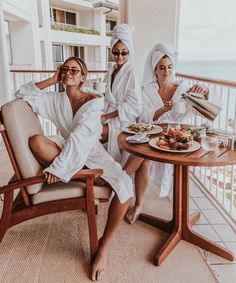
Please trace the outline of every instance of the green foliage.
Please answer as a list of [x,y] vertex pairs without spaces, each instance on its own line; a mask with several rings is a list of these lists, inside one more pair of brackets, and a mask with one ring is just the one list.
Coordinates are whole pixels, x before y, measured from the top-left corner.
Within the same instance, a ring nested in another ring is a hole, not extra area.
[[56,30],[71,32],[86,34],[99,35],[101,34],[97,31],[93,29],[88,29],[80,27],[74,26],[69,26],[61,24],[60,25],[54,24],[52,26],[51,24],[51,29]]
[[229,118],[228,121],[228,126],[232,128],[234,128],[234,120],[231,118]]
[[106,32],[106,36],[110,36],[111,37],[113,33],[111,30],[110,32]]
[[[233,204],[233,205],[236,209],[236,195],[233,195],[233,200],[232,198]],[[226,195],[227,199],[231,200],[229,199],[231,199],[231,195],[232,193],[231,192],[227,192]]]

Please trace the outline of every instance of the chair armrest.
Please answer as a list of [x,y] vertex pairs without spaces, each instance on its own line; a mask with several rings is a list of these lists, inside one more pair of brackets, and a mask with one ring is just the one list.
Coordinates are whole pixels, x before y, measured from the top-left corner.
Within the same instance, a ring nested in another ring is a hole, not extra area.
[[[25,187],[31,185],[40,183],[44,183],[46,182],[45,175],[41,175],[39,176],[31,177],[29,178],[15,181],[4,186],[0,187],[0,194],[2,193],[6,193],[12,191],[21,187]],[[76,179],[78,179],[85,180],[89,178],[89,179],[93,180],[97,178],[103,174],[103,170],[101,169],[82,169],[76,173]]]
[[82,169],[76,173],[74,177],[76,179],[80,179],[84,180],[88,178],[94,179],[93,180],[98,178],[99,177],[103,174],[103,170],[101,169]]
[[7,185],[0,187],[0,194],[2,193],[6,193],[12,191],[21,187],[23,187],[31,185],[40,183],[44,183],[46,182],[45,175],[41,175],[39,176],[31,177],[26,179],[18,180],[8,184],[9,185]]

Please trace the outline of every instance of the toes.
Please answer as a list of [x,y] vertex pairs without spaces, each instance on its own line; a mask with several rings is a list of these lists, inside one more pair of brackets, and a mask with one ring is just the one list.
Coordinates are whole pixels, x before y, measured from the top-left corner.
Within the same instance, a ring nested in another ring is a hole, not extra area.
[[129,221],[129,225],[130,223],[131,225],[135,223],[134,222],[138,219],[134,217]]
[[131,211],[129,211],[126,215],[126,221],[129,223],[130,222],[132,218]]
[[142,210],[137,208],[133,208],[127,213],[126,218],[126,219],[129,224],[134,224],[138,218],[140,213],[140,210]]
[[92,275],[92,281],[96,281],[100,280],[104,271],[104,269],[99,270],[99,269],[95,271],[94,271]]
[[92,276],[92,281],[96,281],[96,277],[98,277],[96,275],[97,271],[93,271],[92,275],[91,278]]
[[102,270],[98,270],[97,273],[97,280],[100,280],[101,276],[102,278],[102,274],[104,270],[103,268]]

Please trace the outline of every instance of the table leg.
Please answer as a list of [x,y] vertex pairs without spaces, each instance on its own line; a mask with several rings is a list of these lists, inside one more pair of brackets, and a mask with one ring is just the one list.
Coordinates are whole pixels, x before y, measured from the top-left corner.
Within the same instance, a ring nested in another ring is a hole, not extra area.
[[175,165],[174,168],[173,205],[173,218],[170,222],[156,217],[145,214],[140,214],[139,219],[144,222],[155,227],[170,233],[169,237],[167,239],[162,247],[157,253],[154,260],[154,265],[160,265],[178,243],[182,239],[214,253],[231,261],[233,261],[234,257],[233,253],[226,249],[207,239],[193,231],[191,228],[200,217],[200,212],[196,212],[189,216],[189,170],[188,166]]
[[175,165],[174,168],[174,173],[173,194],[173,216],[174,226],[172,232],[168,238],[165,243],[156,255],[154,262],[155,265],[160,265],[178,243],[181,239],[182,229],[182,166]]
[[174,221],[173,219],[169,221],[156,217],[150,215],[144,214],[140,214],[138,219],[143,222],[157,228],[169,233],[171,233],[173,230],[174,225]]
[[190,227],[194,225],[200,218],[201,215],[199,211],[197,211],[193,213],[189,216],[189,225]]

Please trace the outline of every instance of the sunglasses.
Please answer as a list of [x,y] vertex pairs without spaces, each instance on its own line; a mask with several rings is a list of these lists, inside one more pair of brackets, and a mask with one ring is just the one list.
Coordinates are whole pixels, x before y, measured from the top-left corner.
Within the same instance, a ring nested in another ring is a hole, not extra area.
[[60,67],[60,69],[61,73],[66,74],[67,74],[68,70],[71,75],[76,75],[80,72],[82,71],[76,68],[70,68],[66,66],[64,66]]
[[128,55],[130,53],[128,51],[124,51],[120,52],[116,51],[112,51],[112,54],[115,56],[119,56],[119,55],[123,56],[123,57]]

